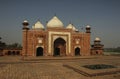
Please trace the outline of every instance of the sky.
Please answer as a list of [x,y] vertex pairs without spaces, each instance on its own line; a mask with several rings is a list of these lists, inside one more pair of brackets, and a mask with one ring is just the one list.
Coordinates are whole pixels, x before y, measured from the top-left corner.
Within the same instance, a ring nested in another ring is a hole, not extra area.
[[[95,38],[95,37],[99,37],[101,39],[101,43],[104,44],[104,47],[116,47],[120,46],[120,23],[120,0],[0,0],[0,37],[2,37],[2,41],[7,43],[8,44],[17,43],[15,42],[22,44],[22,22],[26,19],[27,19],[30,25],[29,24],[30,29],[39,19],[43,25],[46,26],[46,22],[48,21],[55,15],[62,21],[65,27],[69,24],[69,22],[73,23],[76,28],[85,28],[85,26],[89,24],[91,27],[91,43],[92,45]],[[78,29],[81,31],[82,31],[82,29]]]

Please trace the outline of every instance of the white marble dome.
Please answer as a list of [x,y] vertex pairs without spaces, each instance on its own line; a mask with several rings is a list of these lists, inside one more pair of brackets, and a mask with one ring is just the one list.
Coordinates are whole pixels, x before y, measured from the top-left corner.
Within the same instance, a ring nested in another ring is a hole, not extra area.
[[95,40],[96,41],[100,41],[100,38],[96,37]]
[[64,26],[61,20],[59,19],[55,16],[49,21],[48,20],[47,27],[48,28],[60,27],[60,28]]
[[44,29],[44,28],[43,24],[39,21],[38,20],[32,28],[35,29]]
[[67,24],[69,25],[65,28],[69,29],[73,29],[71,30],[76,31],[77,30],[74,25],[70,23],[71,24]]

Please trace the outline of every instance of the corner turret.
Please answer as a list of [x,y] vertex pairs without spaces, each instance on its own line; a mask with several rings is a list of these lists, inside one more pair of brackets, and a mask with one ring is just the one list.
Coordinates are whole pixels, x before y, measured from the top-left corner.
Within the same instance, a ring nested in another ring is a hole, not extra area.
[[29,26],[28,28],[29,24],[27,20],[24,20],[22,24],[23,26],[24,27],[21,29],[25,30],[29,30]]
[[90,32],[91,28],[88,24],[86,27],[86,33],[91,33],[91,30]]

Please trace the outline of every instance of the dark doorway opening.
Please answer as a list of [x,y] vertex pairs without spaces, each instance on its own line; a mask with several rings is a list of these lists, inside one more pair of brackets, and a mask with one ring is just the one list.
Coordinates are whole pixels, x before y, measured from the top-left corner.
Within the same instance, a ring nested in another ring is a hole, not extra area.
[[42,47],[38,47],[37,49],[36,56],[43,56],[43,48]]
[[79,56],[80,54],[80,48],[78,47],[76,48],[75,49],[75,56]]
[[8,55],[11,55],[11,51],[8,51]]
[[60,48],[55,48],[54,51],[54,56],[60,56]]
[[16,55],[16,52],[14,51],[13,50],[12,55]]
[[96,55],[98,55],[98,51],[96,51]]
[[20,55],[20,51],[18,51],[17,50],[16,55]]
[[66,54],[66,44],[65,40],[61,38],[57,38],[54,42],[54,54],[52,55],[57,56],[65,56]]

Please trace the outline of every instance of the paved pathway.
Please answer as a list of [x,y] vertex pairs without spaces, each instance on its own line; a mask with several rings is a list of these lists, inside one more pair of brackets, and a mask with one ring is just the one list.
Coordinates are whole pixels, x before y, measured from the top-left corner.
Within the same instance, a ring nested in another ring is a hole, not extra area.
[[[72,60],[73,59],[53,60],[45,60],[41,59],[43,60],[31,61],[21,61],[20,58],[22,57],[0,57],[0,79],[119,79],[120,77],[120,73],[110,75],[100,76],[91,77],[87,77],[76,72],[72,70],[62,66],[64,65],[62,64],[68,64],[66,63],[72,64],[73,64],[73,65],[77,63],[78,64],[79,62],[80,66],[83,65],[88,64],[103,63],[112,64],[118,66],[120,66],[120,57],[112,56],[97,56],[92,58],[92,56],[90,59],[85,57],[84,59],[83,57],[79,59],[79,58]],[[13,62],[15,63],[10,63]],[[38,57],[37,59],[39,59]],[[60,59],[59,57],[58,59]]]

